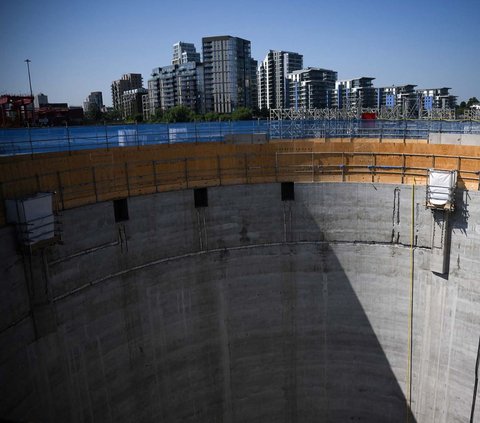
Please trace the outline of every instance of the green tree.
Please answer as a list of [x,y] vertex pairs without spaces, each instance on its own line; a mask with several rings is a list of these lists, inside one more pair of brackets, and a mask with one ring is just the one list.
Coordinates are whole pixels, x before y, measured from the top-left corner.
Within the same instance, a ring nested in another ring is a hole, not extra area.
[[157,110],[156,108],[154,115],[149,118],[149,122],[154,123],[158,123],[163,121],[164,117],[164,112],[162,109],[158,108]]
[[163,120],[168,123],[185,122],[190,122],[194,120],[194,113],[188,108],[184,106],[176,106],[169,109],[164,112],[164,116]]
[[112,109],[114,110],[109,111],[104,114],[104,119],[107,121],[118,121],[122,120],[122,117],[120,111],[116,109]]
[[252,118],[252,110],[248,108],[244,107],[240,107],[233,111],[231,115],[231,119],[234,120],[251,120]]
[[480,102],[476,97],[473,97],[469,99],[466,104],[466,107],[470,107],[475,104],[479,104]]
[[219,116],[217,113],[213,112],[207,112],[204,116],[204,120],[208,122],[218,121],[219,120]]
[[98,107],[93,107],[85,113],[85,118],[88,120],[96,122],[100,121],[104,119],[104,115]]

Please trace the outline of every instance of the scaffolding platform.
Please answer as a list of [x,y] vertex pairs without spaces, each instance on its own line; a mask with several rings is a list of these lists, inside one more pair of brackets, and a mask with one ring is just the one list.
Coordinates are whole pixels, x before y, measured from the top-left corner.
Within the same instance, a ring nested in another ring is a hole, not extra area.
[[455,190],[457,182],[457,170],[448,170],[428,169],[428,177],[426,191],[426,207],[432,209],[450,211],[454,211]]

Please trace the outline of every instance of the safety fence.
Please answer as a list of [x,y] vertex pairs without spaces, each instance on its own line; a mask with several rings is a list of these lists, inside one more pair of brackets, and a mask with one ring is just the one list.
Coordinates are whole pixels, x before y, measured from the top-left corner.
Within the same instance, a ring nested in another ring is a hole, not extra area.
[[164,124],[105,125],[100,126],[31,128],[0,130],[0,155],[10,155],[43,153],[63,151],[75,151],[89,149],[107,149],[118,147],[146,146],[160,144],[222,142],[230,135],[237,134],[263,134],[267,137],[269,128],[268,121],[262,120],[253,120],[251,121],[199,122]]
[[409,120],[398,121],[353,119],[347,120],[310,119],[287,119],[285,120],[258,120],[230,122],[199,122],[168,124],[144,124],[72,127],[34,128],[0,130],[0,155],[34,154],[39,153],[104,148],[140,146],[160,144],[218,142],[228,141],[229,137],[236,135],[262,135],[264,140],[279,139],[340,138],[414,139],[428,139],[430,133],[480,134],[480,122]]
[[258,152],[200,157],[185,157],[162,160],[127,161],[87,166],[58,171],[47,171],[27,177],[3,181],[0,185],[0,192],[2,199],[19,197],[39,192],[55,192],[56,207],[61,210],[88,204],[132,196],[182,189],[238,184],[286,182],[353,182],[410,183],[425,184],[429,168],[458,170],[459,187],[478,190],[480,185],[480,157],[455,156],[426,154],[358,152],[286,152],[264,153]]
[[290,120],[270,120],[269,133],[270,138],[290,139],[307,138],[376,138],[380,140],[385,139],[428,139],[431,133],[474,134],[480,134],[480,122],[443,121],[431,120],[370,120],[354,119],[346,120],[292,119]]

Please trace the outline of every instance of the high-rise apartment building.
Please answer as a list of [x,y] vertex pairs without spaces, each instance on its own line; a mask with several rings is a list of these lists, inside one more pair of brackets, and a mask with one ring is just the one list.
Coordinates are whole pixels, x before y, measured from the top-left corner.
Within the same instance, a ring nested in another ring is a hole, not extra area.
[[381,107],[392,108],[399,106],[406,110],[411,110],[415,108],[418,96],[415,90],[416,85],[412,84],[407,84],[403,85],[375,88],[376,96],[375,106],[380,109]]
[[429,112],[435,109],[454,109],[456,105],[456,97],[449,93],[450,88],[415,89],[416,85],[412,84],[405,85],[376,88],[376,108],[381,108],[392,109],[396,107],[412,116],[421,115]]
[[296,110],[303,109],[324,108],[331,107],[335,85],[337,77],[337,72],[321,68],[310,68],[293,71],[287,75],[290,82],[290,91],[289,89],[290,98],[289,102],[290,106]]
[[123,92],[121,101],[122,101],[120,109],[122,114],[122,118],[136,118],[137,115],[143,115],[143,96],[147,93],[147,89],[140,87],[142,88],[131,89],[133,90],[127,90]]
[[263,61],[258,68],[257,78],[258,82],[258,107],[261,109],[277,109],[290,108],[290,79],[286,76],[292,72],[303,68],[303,55],[298,53],[282,51],[274,51],[270,50]]
[[173,54],[172,65],[177,65],[184,64],[188,62],[200,62],[200,53],[197,53],[195,47],[193,43],[178,42],[173,45]]
[[362,77],[353,79],[337,81],[335,87],[333,106],[334,107],[349,109],[374,108],[376,107],[376,92],[372,81],[376,78],[370,77]]
[[250,41],[236,37],[228,36],[203,37],[202,43],[204,70],[205,94],[205,103],[206,111],[213,111],[219,113],[229,113],[240,107],[247,107],[251,108],[255,106],[256,92],[256,61],[251,58],[251,45]]
[[147,118],[151,116],[159,109],[166,109],[180,105],[185,106],[198,113],[204,113],[203,72],[203,64],[191,61],[180,65],[172,65],[153,69],[152,73],[152,77],[148,82],[149,103],[148,108]]
[[419,95],[422,109],[426,110],[437,109],[454,109],[456,105],[456,101],[457,97],[450,94],[449,92],[450,88],[444,87],[440,88],[421,89],[417,90],[417,94]]
[[251,71],[250,78],[250,84],[251,102],[251,106],[248,106],[253,109],[258,107],[258,79],[257,72],[258,64],[257,60],[253,59],[250,59],[251,64],[250,67]]
[[121,79],[112,82],[111,88],[112,98],[112,103],[114,108],[121,111],[122,103],[122,96],[125,91],[133,90],[142,88],[143,84],[143,79],[141,74],[130,73],[128,74],[124,74]]
[[94,92],[91,92],[84,103],[83,104],[83,108],[85,113],[87,113],[101,110],[103,106],[103,97],[102,92],[98,91]]

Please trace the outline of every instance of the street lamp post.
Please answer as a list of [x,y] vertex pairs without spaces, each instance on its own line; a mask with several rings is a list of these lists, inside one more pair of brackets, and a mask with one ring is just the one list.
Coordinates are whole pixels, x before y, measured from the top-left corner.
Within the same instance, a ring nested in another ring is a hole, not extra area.
[[29,81],[30,95],[32,97],[33,97],[33,93],[32,89],[31,78],[29,64],[31,61],[30,59],[26,59],[25,61],[27,64],[27,68]]
[[[30,107],[33,107],[33,93],[32,88],[30,71],[29,64],[31,61],[30,59],[26,59],[25,61],[27,65],[28,77],[29,81],[30,95],[32,103],[31,102]],[[34,113],[32,108],[31,113],[31,120],[33,124],[34,117],[33,115]],[[26,117],[27,120],[27,114],[25,117]]]

